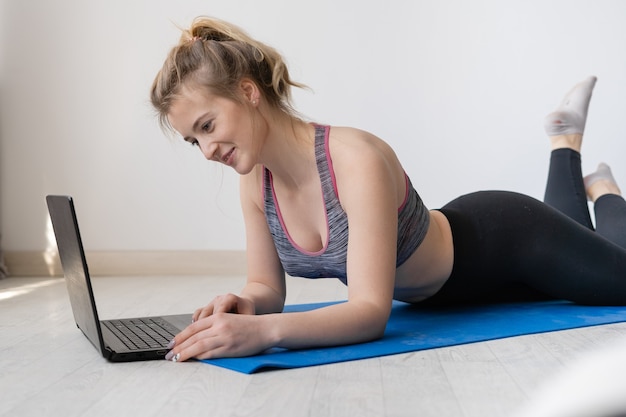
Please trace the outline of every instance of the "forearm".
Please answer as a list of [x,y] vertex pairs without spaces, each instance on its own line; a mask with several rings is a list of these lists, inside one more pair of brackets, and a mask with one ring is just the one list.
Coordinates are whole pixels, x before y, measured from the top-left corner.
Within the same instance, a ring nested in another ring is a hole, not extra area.
[[365,302],[346,302],[310,311],[278,314],[270,315],[262,318],[271,336],[273,346],[291,349],[352,344],[374,340],[382,337],[390,312],[390,302],[388,307]]
[[264,284],[256,282],[248,282],[240,294],[241,297],[249,299],[254,303],[255,309],[255,314],[260,314],[279,313],[283,310],[285,298],[284,294]]

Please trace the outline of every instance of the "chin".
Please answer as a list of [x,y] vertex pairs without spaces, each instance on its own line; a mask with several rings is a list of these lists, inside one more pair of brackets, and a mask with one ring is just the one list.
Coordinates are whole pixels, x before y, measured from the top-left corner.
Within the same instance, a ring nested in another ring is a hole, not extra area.
[[234,171],[240,175],[247,175],[251,173],[254,169],[256,165],[251,166],[245,165],[236,164],[232,166],[231,167]]

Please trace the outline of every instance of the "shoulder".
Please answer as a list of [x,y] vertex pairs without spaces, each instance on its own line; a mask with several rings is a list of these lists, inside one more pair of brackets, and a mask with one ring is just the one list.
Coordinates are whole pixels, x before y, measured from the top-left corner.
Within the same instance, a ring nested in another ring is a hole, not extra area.
[[[344,152],[347,152],[347,155],[366,157],[372,157],[377,155],[380,157],[388,157],[394,154],[393,150],[385,141],[371,133],[360,129],[349,127],[333,127],[330,128],[330,150],[340,154],[337,156],[344,156]],[[356,154],[353,151],[361,151]]]
[[382,182],[390,194],[396,196],[400,203],[403,201],[405,192],[405,181],[404,170],[394,150],[383,140],[370,132],[350,127],[330,127],[329,146],[341,201],[346,199],[342,197],[348,197],[352,190]]
[[400,162],[391,146],[383,140],[373,134],[363,130],[349,127],[330,127],[329,147],[331,156],[333,162],[334,168],[339,171],[346,171],[353,172],[389,170],[394,174],[403,174],[403,169]]

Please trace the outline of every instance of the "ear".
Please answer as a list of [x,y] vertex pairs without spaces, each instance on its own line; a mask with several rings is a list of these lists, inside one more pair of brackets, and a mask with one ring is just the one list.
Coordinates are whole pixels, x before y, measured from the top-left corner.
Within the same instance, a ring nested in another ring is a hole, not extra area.
[[240,89],[242,93],[244,100],[245,100],[253,104],[257,103],[260,97],[260,93],[259,89],[255,83],[251,79],[245,78],[240,81]]

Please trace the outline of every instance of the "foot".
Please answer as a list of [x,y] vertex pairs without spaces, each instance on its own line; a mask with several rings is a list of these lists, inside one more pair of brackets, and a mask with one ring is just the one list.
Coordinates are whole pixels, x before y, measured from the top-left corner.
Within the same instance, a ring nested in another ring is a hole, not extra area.
[[621,191],[618,186],[612,174],[610,167],[604,163],[600,163],[596,171],[584,177],[584,181],[586,192],[590,200],[594,202],[603,195],[608,194],[614,194],[621,195]]
[[591,76],[577,84],[566,94],[558,108],[553,112],[547,115],[544,121],[544,127],[547,134],[550,138],[554,149],[565,147],[572,148],[579,151],[586,122],[589,105],[592,93],[598,77]]

